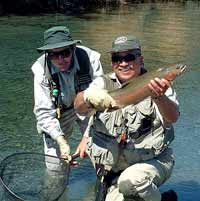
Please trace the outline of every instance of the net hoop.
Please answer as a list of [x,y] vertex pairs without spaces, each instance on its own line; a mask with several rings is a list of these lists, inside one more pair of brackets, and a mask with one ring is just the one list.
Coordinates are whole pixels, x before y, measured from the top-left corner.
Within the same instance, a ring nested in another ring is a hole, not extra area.
[[[64,161],[64,158],[62,158],[50,155],[34,152],[18,152],[20,153],[16,153],[9,155],[3,159],[0,163],[0,182],[2,185],[5,191],[13,198],[18,201],[28,201],[28,200],[23,198],[16,193],[11,190],[4,180],[4,173],[7,167],[8,165],[9,167],[9,161],[11,160],[22,156],[23,157],[26,159],[26,157],[30,155],[30,156],[41,157],[48,157],[56,159],[61,159],[59,160]],[[74,155],[73,157],[72,155],[72,159],[74,159],[78,157],[78,155]],[[59,199],[61,195],[59,195],[55,200],[54,198],[55,201]],[[65,190],[64,188],[63,191]]]

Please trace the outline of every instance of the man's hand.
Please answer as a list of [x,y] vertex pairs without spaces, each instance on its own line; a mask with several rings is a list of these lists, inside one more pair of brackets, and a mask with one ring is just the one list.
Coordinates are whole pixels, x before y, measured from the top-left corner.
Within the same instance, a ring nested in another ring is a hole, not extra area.
[[165,94],[166,91],[170,85],[170,83],[168,80],[164,79],[155,78],[153,81],[152,79],[148,85],[148,86],[152,93],[152,97],[159,110],[159,111],[163,118],[166,123],[175,123],[178,119],[180,114],[179,111],[177,103],[169,99]]
[[60,150],[60,157],[66,159],[70,161],[71,160],[70,151],[70,147],[65,138],[62,134],[60,137],[59,135],[56,139],[57,142],[59,146]]
[[86,151],[86,147],[88,139],[88,137],[84,137],[83,135],[83,137],[77,148],[75,153],[79,153],[80,154],[80,158],[83,158],[87,156],[86,152],[84,151]]
[[149,84],[148,85],[148,86],[152,93],[152,98],[158,98],[163,96],[168,88],[169,88],[170,84],[170,82],[169,81],[165,79],[156,78],[152,80],[151,80]]
[[98,111],[102,111],[106,109],[110,109],[116,107],[117,105],[114,99],[108,94],[106,90],[100,89],[96,87],[90,87],[84,91],[84,101],[90,106],[94,108]]

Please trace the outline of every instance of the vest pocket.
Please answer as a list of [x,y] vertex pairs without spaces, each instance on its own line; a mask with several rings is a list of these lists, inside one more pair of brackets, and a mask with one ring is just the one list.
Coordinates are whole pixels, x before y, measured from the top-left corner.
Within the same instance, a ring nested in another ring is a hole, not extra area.
[[135,163],[147,160],[154,158],[155,155],[154,154],[153,150],[150,148],[138,148],[134,147],[134,143],[133,142],[129,142],[126,146],[127,147],[123,150],[123,154],[126,160],[129,164],[135,164]]
[[106,165],[111,167],[115,164],[117,163],[119,155],[119,149],[117,140],[113,138],[105,136],[106,135],[100,134],[98,134],[103,136],[100,136],[94,135],[92,139],[90,136],[87,146],[87,153],[90,157],[93,162],[93,163]]
[[130,127],[129,129],[128,136],[132,139],[137,139],[141,137],[142,136],[149,134],[152,129],[153,121],[151,117],[144,117],[146,118],[141,118],[140,121],[140,125],[138,122],[138,127],[136,130],[136,125],[134,129],[134,125],[132,131]]

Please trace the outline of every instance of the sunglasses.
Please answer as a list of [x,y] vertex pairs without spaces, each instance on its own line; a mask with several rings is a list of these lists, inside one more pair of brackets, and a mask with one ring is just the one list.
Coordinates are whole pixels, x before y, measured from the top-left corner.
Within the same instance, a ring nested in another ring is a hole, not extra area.
[[72,49],[70,48],[68,48],[61,51],[57,52],[48,52],[48,57],[52,60],[56,60],[60,58],[60,57],[63,58],[68,58],[72,53]]
[[113,63],[114,62],[120,62],[121,63],[123,61],[127,62],[134,61],[139,55],[132,54],[128,54],[124,56],[116,55],[112,55],[111,59]]

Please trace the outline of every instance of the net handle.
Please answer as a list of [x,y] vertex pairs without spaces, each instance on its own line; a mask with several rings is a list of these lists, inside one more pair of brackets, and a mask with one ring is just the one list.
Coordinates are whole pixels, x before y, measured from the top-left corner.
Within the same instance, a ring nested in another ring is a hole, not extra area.
[[74,154],[72,156],[72,160],[74,160],[78,158],[79,157],[79,153]]

